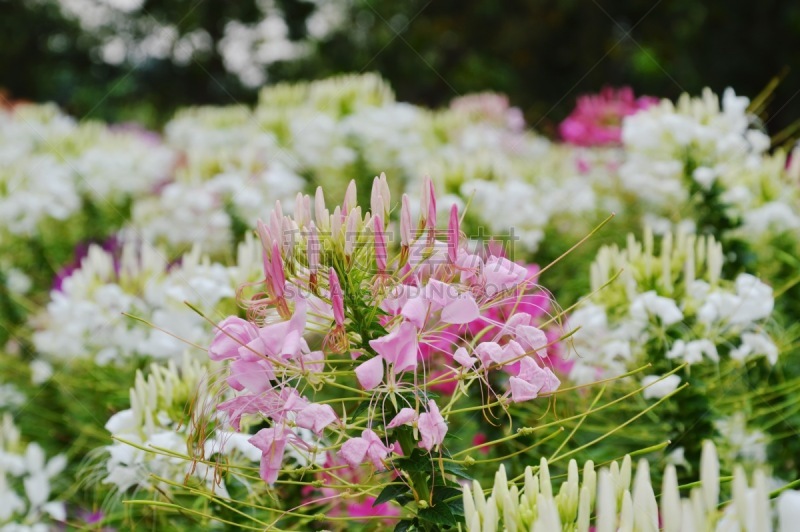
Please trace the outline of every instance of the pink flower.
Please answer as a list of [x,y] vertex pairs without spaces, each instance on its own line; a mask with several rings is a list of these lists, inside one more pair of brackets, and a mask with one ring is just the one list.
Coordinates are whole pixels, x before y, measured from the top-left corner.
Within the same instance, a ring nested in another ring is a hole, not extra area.
[[282,425],[261,430],[252,437],[247,440],[262,452],[260,468],[260,475],[263,480],[272,486],[277,479],[282,463],[287,439],[286,428]]
[[230,316],[224,320],[219,324],[213,340],[209,349],[209,357],[213,360],[219,361],[220,360],[239,357],[239,350],[258,336],[258,328],[253,324],[235,316]]
[[245,389],[252,393],[258,394],[272,388],[270,381],[275,380],[274,369],[268,360],[249,360],[241,359],[232,362],[229,368],[229,375],[227,379],[228,384],[237,391],[241,391]]
[[527,269],[503,257],[492,256],[488,258],[484,266],[485,286],[485,291],[487,296],[492,297],[501,292],[512,289],[527,279],[528,275]]
[[440,318],[443,322],[453,324],[465,324],[471,322],[480,317],[480,311],[472,294],[468,292],[459,293],[454,286],[432,278],[422,292],[408,298],[400,313],[418,328],[423,328],[426,320],[432,312],[441,311]]
[[535,327],[528,325],[518,325],[516,328],[516,339],[524,349],[526,352],[535,351],[539,356],[543,358],[547,356],[547,350],[546,348],[548,341],[546,334],[541,330]]
[[257,359],[264,357],[285,360],[297,357],[304,344],[303,337],[306,321],[307,302],[299,297],[296,301],[294,312],[289,320],[268,325],[259,329],[258,338],[248,344],[248,349],[240,351],[242,358]]
[[298,412],[295,421],[297,426],[311,430],[319,436],[326,427],[337,420],[337,416],[330,405],[310,404]]
[[[473,437],[472,442],[472,446],[478,446],[483,444],[489,441],[488,437],[484,433],[480,432]],[[490,446],[486,445],[476,450],[484,455],[489,454]]]
[[367,497],[361,502],[347,504],[347,515],[352,518],[357,519],[361,517],[371,517],[382,516],[390,518],[400,516],[400,510],[396,507],[388,502],[374,505],[376,497]]
[[456,351],[453,356],[454,360],[466,368],[472,368],[477,361],[477,358],[469,356],[468,351],[463,347],[459,347]]
[[392,449],[386,446],[379,436],[375,432],[370,429],[365,429],[360,437],[352,438],[344,443],[337,454],[351,466],[356,467],[368,459],[377,470],[385,470],[384,461]]
[[255,395],[240,395],[222,403],[217,406],[217,410],[227,414],[229,425],[238,431],[240,427],[240,421],[242,416],[246,414],[254,414],[263,411],[269,410],[272,406],[268,398]]
[[541,367],[530,357],[525,357],[520,362],[520,368],[518,376],[509,378],[512,402],[521,402],[536,398],[541,393],[551,393],[557,390],[560,382],[553,372],[547,367]]
[[398,413],[386,427],[387,428],[395,428],[399,426],[413,423],[417,418],[417,412],[411,408],[407,407],[401,409]]
[[419,415],[418,426],[421,438],[420,447],[430,451],[434,446],[438,446],[442,443],[447,432],[447,424],[441,415],[437,405],[434,401],[429,401],[428,406],[429,412],[423,413]]
[[560,133],[565,142],[581,146],[613,145],[621,143],[621,127],[623,118],[658,103],[657,99],[650,97],[641,97],[636,100],[630,87],[615,89],[606,86],[598,95],[583,95],[578,98],[576,108],[559,126]]

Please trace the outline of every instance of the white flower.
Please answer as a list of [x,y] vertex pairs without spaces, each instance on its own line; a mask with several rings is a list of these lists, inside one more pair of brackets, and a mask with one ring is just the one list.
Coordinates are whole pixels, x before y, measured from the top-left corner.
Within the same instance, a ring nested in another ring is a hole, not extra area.
[[647,318],[653,316],[657,318],[663,326],[668,326],[680,322],[684,318],[683,314],[674,300],[666,297],[660,296],[654,291],[649,291],[637,296],[632,300],[630,308],[630,314],[634,319]]
[[779,353],[778,349],[774,342],[769,337],[762,333],[752,333],[746,332],[741,335],[742,345],[731,350],[730,355],[732,359],[742,361],[752,356],[765,356],[770,363],[774,365],[777,361]]
[[659,399],[664,397],[676,390],[681,381],[679,376],[674,374],[663,378],[658,375],[651,375],[643,377],[641,382],[642,386],[646,386],[643,395],[645,399]]

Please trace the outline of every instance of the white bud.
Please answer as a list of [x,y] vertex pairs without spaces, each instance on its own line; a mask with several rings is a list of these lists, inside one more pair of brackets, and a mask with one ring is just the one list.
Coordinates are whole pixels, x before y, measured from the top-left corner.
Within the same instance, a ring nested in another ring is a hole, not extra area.
[[649,464],[646,459],[641,459],[637,465],[636,476],[634,483],[633,505],[635,510],[634,515],[634,528],[638,530],[654,532],[658,530],[658,508],[651,482],[649,472]]
[[[634,528],[633,501],[632,503],[630,492],[625,490],[622,497],[622,502],[620,514],[618,532],[633,532]],[[646,530],[644,529],[636,529],[639,530]]]
[[719,462],[715,446],[710,440],[703,441],[701,456],[701,471],[700,478],[702,487],[705,506],[708,510],[715,509],[719,501],[719,481],[720,469]]
[[665,470],[662,487],[661,500],[661,515],[664,532],[681,532],[681,499],[678,487],[677,474],[674,465],[668,464]]
[[596,532],[614,532],[616,528],[617,509],[616,505],[615,488],[613,484],[611,472],[607,469],[602,469],[599,474],[596,503],[596,512],[597,516],[596,527]]

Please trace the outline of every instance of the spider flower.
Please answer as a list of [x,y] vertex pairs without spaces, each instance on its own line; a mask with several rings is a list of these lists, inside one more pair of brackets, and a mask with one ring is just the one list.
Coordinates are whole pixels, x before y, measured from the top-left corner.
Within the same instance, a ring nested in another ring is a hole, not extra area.
[[[235,430],[245,432],[255,422],[262,428],[249,441],[262,452],[261,477],[269,484],[275,483],[283,471],[283,457],[288,448],[337,458],[352,467],[368,464],[377,471],[397,466],[400,454],[445,452],[452,407],[471,388],[485,388],[481,394],[505,405],[555,393],[560,382],[549,366],[547,350],[551,341],[537,325],[548,301],[534,281],[536,271],[499,256],[470,252],[461,231],[458,208],[451,208],[445,240],[436,229],[436,191],[430,178],[424,182],[419,221],[412,228],[410,200],[404,195],[399,214],[400,242],[393,241],[390,190],[385,175],[375,178],[369,202],[375,213],[358,206],[356,184],[348,185],[343,205],[327,206],[323,191],[318,188],[313,204],[309,196],[297,196],[294,217],[285,215],[280,203],[257,231],[264,251],[264,289],[248,297],[242,291],[250,320],[230,316],[220,323],[208,353],[213,360],[227,360],[227,382],[234,395],[218,406]],[[354,413],[350,402],[330,396],[337,389],[356,394],[365,405]],[[443,407],[430,392],[434,389],[451,393],[451,402]]]

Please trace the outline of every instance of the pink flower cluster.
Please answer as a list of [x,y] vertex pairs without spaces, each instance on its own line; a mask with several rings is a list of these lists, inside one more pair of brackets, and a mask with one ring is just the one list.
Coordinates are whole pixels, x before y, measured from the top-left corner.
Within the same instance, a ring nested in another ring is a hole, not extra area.
[[575,145],[588,147],[593,146],[612,145],[621,143],[621,128],[624,117],[631,115],[658,103],[659,99],[646,96],[636,98],[630,86],[617,89],[606,87],[598,94],[580,96],[577,100],[577,104],[574,110],[559,126],[560,135],[565,142]]
[[[502,256],[469,252],[461,232],[458,208],[451,208],[446,241],[437,240],[435,191],[431,180],[426,180],[417,228],[412,227],[408,196],[402,198],[399,220],[400,245],[397,257],[390,257],[385,220],[390,212],[388,184],[384,175],[374,180],[370,212],[363,214],[356,202],[355,184],[348,187],[343,205],[330,214],[318,189],[312,222],[310,197],[297,196],[295,217],[284,216],[279,203],[267,223],[258,222],[258,232],[264,248],[264,291],[249,300],[251,321],[231,316],[220,323],[208,355],[214,360],[228,360],[227,382],[237,395],[217,405],[237,431],[244,415],[256,415],[270,423],[249,440],[262,451],[261,477],[271,485],[278,479],[287,445],[308,456],[332,445],[325,432],[337,432],[338,458],[353,467],[368,463],[378,470],[387,469],[392,452],[403,452],[397,443],[391,443],[391,431],[408,424],[420,448],[432,452],[442,445],[448,431],[448,407],[442,410],[426,391],[435,387],[453,393],[474,383],[486,387],[500,401],[522,402],[554,392],[561,383],[548,366],[548,337],[536,326],[549,301],[532,283],[538,271],[518,265]],[[370,393],[368,425],[349,424],[343,411],[337,414],[329,401],[324,404],[309,399],[319,387],[349,374],[343,364],[350,364],[353,384]],[[367,330],[381,332],[364,337],[364,314],[356,308],[381,309]],[[501,369],[506,390],[495,394],[490,374]],[[394,417],[387,424],[381,407],[388,398],[394,406]],[[314,329],[327,331],[322,341],[314,340]],[[334,372],[325,369],[340,354]],[[321,349],[310,348],[317,341]]]

